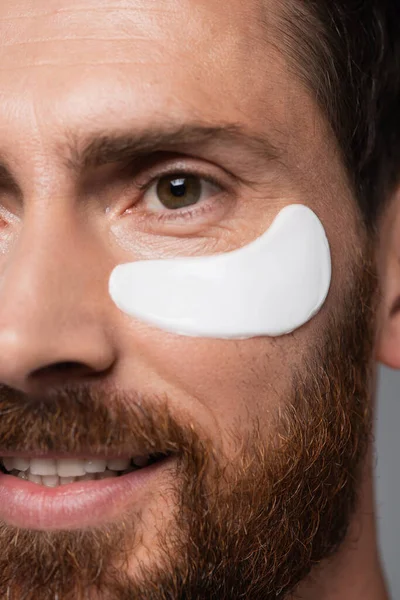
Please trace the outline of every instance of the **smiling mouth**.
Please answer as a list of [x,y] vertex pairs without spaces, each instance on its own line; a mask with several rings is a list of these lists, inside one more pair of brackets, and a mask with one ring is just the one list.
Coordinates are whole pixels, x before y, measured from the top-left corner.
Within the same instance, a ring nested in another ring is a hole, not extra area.
[[128,458],[123,457],[109,458],[90,457],[81,459],[72,457],[64,458],[51,458],[15,457],[9,456],[0,458],[0,472],[39,485],[52,488],[78,482],[93,481],[119,477],[144,469],[169,457],[165,452]]
[[123,515],[134,506],[138,511],[150,503],[159,503],[162,489],[169,489],[171,482],[176,479],[176,467],[179,462],[177,453],[161,452],[137,456],[92,456],[83,454],[79,456],[67,455],[37,456],[33,455],[3,456],[0,460],[0,521],[19,528],[35,530],[63,530],[84,529],[98,526],[120,520]]

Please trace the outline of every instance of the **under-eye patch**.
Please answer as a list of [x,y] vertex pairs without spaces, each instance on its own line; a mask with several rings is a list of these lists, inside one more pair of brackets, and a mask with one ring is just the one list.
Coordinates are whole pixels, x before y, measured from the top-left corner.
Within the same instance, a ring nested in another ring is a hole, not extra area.
[[247,246],[224,254],[202,257],[181,258],[139,261],[117,266],[111,274],[109,285],[109,291],[114,302],[124,313],[167,331],[185,336],[237,339],[265,336],[278,336],[290,333],[307,323],[323,306],[329,291],[331,280],[331,257],[328,241],[322,224],[313,211],[302,205],[289,205],[282,210],[265,233]]

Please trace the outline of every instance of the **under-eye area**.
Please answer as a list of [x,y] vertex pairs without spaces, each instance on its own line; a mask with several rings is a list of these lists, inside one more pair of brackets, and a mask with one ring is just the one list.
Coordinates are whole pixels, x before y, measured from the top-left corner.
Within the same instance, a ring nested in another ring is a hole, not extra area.
[[30,482],[48,487],[55,487],[76,482],[99,480],[120,477],[146,468],[167,459],[170,455],[163,453],[156,453],[132,457],[104,458],[89,457],[84,459],[68,458],[57,458],[53,459],[21,457],[3,457],[0,461],[0,471],[7,475],[11,475]]

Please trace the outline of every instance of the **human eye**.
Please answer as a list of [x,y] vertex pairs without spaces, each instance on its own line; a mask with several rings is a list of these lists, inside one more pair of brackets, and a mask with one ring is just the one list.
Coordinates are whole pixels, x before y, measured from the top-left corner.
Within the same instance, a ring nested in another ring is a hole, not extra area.
[[176,211],[196,206],[203,202],[208,201],[222,190],[219,185],[196,174],[190,173],[172,173],[158,178],[153,182],[143,195],[142,202],[146,205],[147,209],[153,212],[168,211]]
[[133,210],[140,211],[142,218],[149,221],[154,220],[159,224],[170,221],[175,223],[200,220],[222,211],[221,207],[227,204],[228,191],[224,185],[208,175],[192,171],[177,170],[155,175],[147,182],[138,183],[136,187],[139,191],[139,196],[134,204]]

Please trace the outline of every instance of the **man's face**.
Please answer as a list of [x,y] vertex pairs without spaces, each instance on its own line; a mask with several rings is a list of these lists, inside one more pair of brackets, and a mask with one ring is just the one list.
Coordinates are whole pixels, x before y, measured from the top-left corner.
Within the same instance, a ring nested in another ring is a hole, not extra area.
[[[0,592],[10,598],[227,598],[275,598],[290,591],[309,571],[312,564],[328,556],[342,539],[354,507],[356,483],[368,433],[368,363],[371,353],[370,314],[359,305],[370,305],[373,283],[361,275],[366,244],[336,144],[317,106],[285,58],[277,5],[233,0],[227,5],[216,0],[145,2],[20,0],[0,6],[0,153],[4,166],[1,183],[0,380],[1,384],[0,456],[96,459],[156,455],[156,464],[118,478],[76,482],[52,490],[0,481]],[[310,323],[289,336],[235,341],[179,337],[141,323],[119,312],[107,292],[110,273],[117,264],[145,259],[214,254],[240,248],[265,232],[282,207],[297,202],[316,211],[327,232],[333,259],[333,282],[327,304]],[[197,201],[170,208],[170,195],[157,183],[184,174],[202,191]]]

